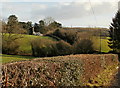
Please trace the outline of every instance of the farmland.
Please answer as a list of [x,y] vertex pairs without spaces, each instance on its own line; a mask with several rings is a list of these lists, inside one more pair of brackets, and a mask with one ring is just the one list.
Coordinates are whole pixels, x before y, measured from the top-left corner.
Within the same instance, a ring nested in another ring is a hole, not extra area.
[[19,39],[16,41],[20,41],[20,45],[19,50],[21,53],[26,53],[27,55],[31,55],[32,51],[31,50],[31,41],[36,38],[45,38],[52,39],[50,37],[40,36],[29,35],[25,35],[24,38]]
[[[32,54],[31,45],[31,41],[36,38],[40,38],[49,39],[54,41],[55,40],[51,38],[46,36],[39,36],[29,35],[25,35],[24,37],[17,40],[20,44],[19,50],[17,50],[21,53],[19,54],[31,55]],[[33,58],[32,56],[25,56],[11,55],[7,55],[3,54],[2,63],[7,63],[13,61],[27,60]],[[110,51],[111,50],[108,46],[108,38],[102,38],[101,41],[101,51],[106,53]],[[93,38],[92,36],[93,45],[94,49],[98,51],[100,50],[100,38],[95,36]]]
[[0,55],[2,59],[0,63],[2,62],[2,64],[13,62],[17,61],[30,60],[36,57],[29,56],[25,56],[15,55],[10,55],[2,54]]
[[[41,38],[53,40],[52,38],[45,36],[40,36],[28,35],[23,35],[25,34],[21,35],[23,37],[16,40],[19,44],[20,46],[18,50],[18,51],[20,54],[21,56],[21,54],[24,55],[32,55],[31,45],[31,41],[34,39],[39,38],[37,39]],[[5,34],[5,38],[7,38],[8,34]],[[20,36],[18,35],[20,34],[16,35],[16,36]],[[13,33],[12,35],[14,35]]]
[[[17,40],[20,41],[20,45],[21,45],[19,49],[21,52],[31,53],[31,43],[30,45],[31,40],[35,39],[36,38],[46,38],[51,40],[55,40],[49,37],[44,36],[40,36],[42,37],[30,35],[26,35],[24,38]],[[105,38],[101,38],[101,51],[106,53],[110,51],[111,50],[108,46],[108,39],[106,36]],[[98,51],[100,50],[100,37],[94,36],[92,37],[93,45],[94,49]]]
[[[22,38],[19,38],[13,42],[11,38],[11,43],[14,42],[18,42],[13,44],[16,44],[14,45],[7,45],[6,48],[12,52],[12,48],[17,50],[15,54],[1,54],[2,59],[1,63],[3,64],[2,69],[4,78],[8,78],[9,79],[3,79],[3,86],[14,86],[14,87],[27,85],[28,86],[55,86],[53,87],[60,86],[112,86],[111,81],[114,80],[114,77],[118,70],[119,65],[118,56],[114,54],[95,54],[100,52],[104,53],[108,53],[111,49],[108,46],[108,37],[103,35],[100,40],[99,35],[94,35],[95,31],[92,36],[89,32],[82,32],[84,31],[78,33],[77,38],[76,36],[76,32],[73,30],[65,30],[61,29],[59,32],[53,31],[57,34],[61,36],[54,35],[52,36],[58,37],[60,40],[55,39],[54,37],[42,36],[38,36],[32,35],[22,34]],[[19,44],[19,48],[13,47],[18,44],[17,43]],[[9,34],[6,33],[5,37],[7,38]],[[10,41],[3,42],[7,44],[10,43],[8,42]],[[93,51],[92,53],[88,52],[89,50]],[[76,53],[76,49],[77,50],[81,51]],[[84,51],[85,49],[85,53],[81,52],[82,50]],[[20,35],[18,34],[11,34],[14,35]],[[79,46],[80,44],[84,46]],[[76,41],[73,40],[76,38]],[[78,48],[75,47],[78,46]],[[93,29],[89,30],[90,31]],[[80,42],[77,41],[79,40]],[[85,48],[87,47],[88,49]],[[93,48],[88,48],[91,47]],[[101,47],[101,52],[100,50]],[[6,76],[7,73],[7,77]]]
[[[100,46],[101,48],[101,52],[105,52],[106,53],[110,51],[111,50],[108,45],[108,40],[109,42],[108,37],[105,37],[100,39],[100,37],[94,37],[92,38],[93,44],[93,46],[95,50],[99,51],[100,50]],[[101,41],[101,45],[100,44]]]
[[[20,47],[18,49],[19,52],[18,55],[13,55],[1,54],[2,58],[1,64],[2,62],[3,66],[3,71],[8,74],[10,79],[9,79],[6,81],[8,86],[25,86],[24,82],[26,82],[27,86],[37,86],[35,85],[42,86],[72,86],[70,85],[77,86],[110,86],[112,85],[111,82],[114,78],[115,74],[117,73],[119,64],[117,55],[109,54],[85,54],[71,55],[63,56],[51,57],[47,57],[41,58],[43,57],[37,57],[37,58],[32,56],[31,41],[35,39],[42,39],[47,40],[46,42],[46,44],[48,40],[55,41],[55,42],[58,41],[53,38],[45,36],[24,35],[23,34],[23,38],[18,39],[17,41],[20,45]],[[101,52],[103,52],[107,53],[111,50],[108,46],[108,37],[102,37],[100,40],[100,37],[96,36],[92,36],[91,39],[92,43],[93,41],[93,46],[94,50],[99,51],[100,51],[100,45],[101,47]],[[2,80],[4,80],[3,85],[6,86],[5,81],[5,79]],[[25,78],[22,81],[20,77]],[[17,75],[13,76],[12,75],[14,74],[18,74],[18,77]],[[10,70],[8,71],[10,72],[6,72],[6,69]],[[10,81],[12,80],[15,80],[14,82]],[[6,76],[5,74],[2,76]],[[30,77],[32,78],[28,78],[28,76]],[[101,46],[100,44],[101,41]],[[90,73],[92,74],[87,74]]]

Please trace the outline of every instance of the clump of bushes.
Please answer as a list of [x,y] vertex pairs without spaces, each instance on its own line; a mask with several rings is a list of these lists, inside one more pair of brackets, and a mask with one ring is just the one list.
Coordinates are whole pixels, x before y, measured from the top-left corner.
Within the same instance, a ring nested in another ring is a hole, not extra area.
[[47,56],[51,56],[55,54],[54,52],[55,48],[55,44],[53,43],[56,43],[51,40],[47,39],[37,39],[39,38],[35,39],[31,42],[32,50],[33,57],[34,56],[41,56],[42,57]]
[[73,53],[73,47],[68,43],[62,40],[56,43],[57,52],[57,55],[68,55]]
[[[60,29],[62,30],[56,30],[53,34],[55,33],[57,36],[62,36],[60,37],[59,37],[57,41],[52,40],[45,38],[39,38],[32,40],[31,45],[31,49],[32,53],[33,56],[44,57],[53,56],[57,56],[73,54],[90,53],[94,52],[93,51],[92,43],[91,40],[87,39],[87,37],[84,37],[84,40],[81,36],[85,35],[84,33],[80,34],[82,33],[77,33],[77,31],[70,30],[66,30]],[[3,47],[2,49],[3,53],[8,54],[16,54],[23,55],[23,54],[27,55],[31,55],[31,54],[27,54],[30,52],[24,53],[24,49],[23,51],[19,51],[19,46],[20,46],[18,42],[16,38],[20,39],[21,37],[15,35],[15,38],[14,35],[10,35],[13,37],[8,38],[6,38],[10,36],[8,36],[4,37],[3,40],[2,47]],[[78,35],[75,35],[76,34]]]
[[[66,36],[66,40],[67,41],[61,39],[62,40],[55,41],[47,39],[37,39],[33,40],[31,44],[32,46],[33,57],[34,56],[44,57],[51,56],[59,56],[64,55],[75,54],[79,54],[83,53],[85,54],[94,53],[93,45],[92,41],[88,38],[87,37],[81,38],[78,38],[78,35],[76,38],[71,33],[68,37],[67,34],[68,36],[69,32],[65,34],[64,33],[60,33],[58,32],[58,36]],[[68,38],[72,41],[71,43],[67,42],[69,40],[67,40]],[[58,30],[56,30],[56,35],[57,33],[57,31],[60,31]],[[80,34],[79,36],[80,37]]]
[[90,53],[93,53],[94,52],[93,45],[92,41],[88,39],[82,39],[82,40],[75,42],[73,46],[74,46],[74,52],[78,54],[83,53],[88,53],[86,54]]
[[88,53],[86,54],[90,53],[94,53],[93,44],[93,42],[91,40],[92,33],[90,32],[79,32],[79,30],[69,30],[65,29],[67,30],[63,29],[57,29],[52,35],[56,36],[56,37],[60,38],[70,44],[73,48],[72,47],[73,51],[72,49],[73,54],[79,54],[83,53],[85,54]]
[[3,39],[2,40],[2,53],[5,54],[17,54],[18,53],[18,49],[20,45],[19,45],[18,41],[6,38],[5,38]]
[[31,42],[33,56],[45,57],[50,56],[65,55],[73,53],[71,52],[72,50],[72,46],[68,43],[64,41],[60,40],[62,41],[58,41],[58,42],[47,39],[36,39]]
[[56,36],[69,43],[72,45],[76,40],[77,37],[76,36],[77,31],[73,30],[67,30],[61,29],[57,29],[52,35]]
[[63,29],[58,29],[54,31],[53,34],[50,34],[55,36],[59,38],[60,38],[65,41],[71,44],[72,45],[77,41],[81,39],[89,39],[91,37],[92,33],[90,32],[79,32],[79,30],[69,30],[65,29],[67,30]]

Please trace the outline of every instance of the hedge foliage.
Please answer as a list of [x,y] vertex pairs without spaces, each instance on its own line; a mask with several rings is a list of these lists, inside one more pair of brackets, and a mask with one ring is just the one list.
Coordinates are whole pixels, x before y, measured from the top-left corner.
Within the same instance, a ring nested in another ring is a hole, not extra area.
[[75,42],[73,46],[74,46],[75,51],[74,52],[78,54],[83,53],[83,54],[88,53],[86,54],[94,53],[93,44],[91,40],[87,39],[82,39],[82,40]]
[[72,46],[68,43],[62,40],[57,42],[55,41],[54,41],[47,39],[36,39],[34,40],[33,40],[31,44],[32,48],[33,56],[43,57],[52,56],[63,55],[67,55],[72,53]]
[[[89,55],[79,55],[61,56],[57,57],[45,58],[36,59],[29,61],[25,61],[12,63],[4,64],[2,67],[2,72],[3,70],[2,77],[2,85],[3,87],[7,86],[12,87],[29,87],[51,86],[55,87],[62,86],[87,86],[88,83],[92,83],[91,82],[93,78],[96,83],[99,82],[97,78],[97,80],[94,79],[97,77],[105,70],[110,66],[113,66],[112,70],[116,69],[116,68],[118,65],[118,59],[117,55],[110,54],[106,55],[92,55],[87,54]],[[108,74],[110,73],[105,73]],[[99,79],[101,78],[100,76]],[[104,86],[103,84],[102,86]]]
[[66,55],[75,54],[82,54],[82,53],[86,54],[90,53],[94,53],[93,44],[91,40],[87,39],[82,39],[77,41],[72,45],[69,43],[63,40],[55,41],[54,41],[47,39],[34,39],[31,43],[32,50],[33,54],[33,56],[41,57],[56,56]]
[[[17,38],[17,37],[16,36],[17,35],[12,35],[12,37],[8,38],[10,36],[4,36],[2,40],[2,53],[5,54],[17,54],[18,53],[18,49],[20,46],[19,41],[18,43],[17,39],[16,40],[14,39]],[[15,36],[16,37],[15,38],[13,37]]]

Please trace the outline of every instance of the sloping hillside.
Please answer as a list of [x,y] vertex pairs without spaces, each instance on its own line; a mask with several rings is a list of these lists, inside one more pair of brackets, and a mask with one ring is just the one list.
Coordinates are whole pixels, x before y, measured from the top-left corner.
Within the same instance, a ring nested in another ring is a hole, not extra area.
[[[32,40],[38,38],[38,39],[41,38],[53,40],[52,38],[45,36],[41,36],[29,35],[21,34],[23,35],[15,34],[16,37],[19,36],[23,37],[16,40],[17,42],[20,46],[18,50],[18,54],[21,55],[32,55],[31,42]],[[4,37],[6,40],[8,36],[8,34],[5,34]],[[14,37],[14,34],[13,35]]]
[[52,38],[44,36],[39,36],[29,35],[25,35],[23,38],[16,40],[21,42],[19,42],[20,45],[19,50],[22,56],[22,53],[24,56],[24,54],[28,55],[32,55],[31,42],[33,39],[38,38],[45,38],[52,39]]
[[96,28],[82,27],[63,27],[63,29],[70,30],[76,30],[80,32],[91,32],[95,34],[93,35],[100,36],[100,35],[103,36],[108,37],[109,35],[109,31],[108,33],[109,29],[105,28]]

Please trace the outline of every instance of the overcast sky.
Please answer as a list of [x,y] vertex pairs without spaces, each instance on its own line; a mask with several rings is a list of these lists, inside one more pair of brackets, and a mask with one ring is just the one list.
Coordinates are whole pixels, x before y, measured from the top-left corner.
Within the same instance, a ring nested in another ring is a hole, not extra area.
[[34,23],[39,21],[40,20],[45,18],[46,17],[51,17],[55,20],[63,24],[63,26],[72,26],[72,27],[76,26],[81,27],[79,26],[90,27],[109,27],[110,24],[112,19],[115,15],[118,9],[118,0],[63,0],[42,0],[22,0],[19,2],[15,0],[10,0],[7,2],[8,0],[1,0],[2,3],[0,3],[0,8],[2,12],[0,15],[3,18],[1,19],[7,20],[8,17],[13,14],[14,15],[16,15],[19,19],[19,21],[23,21],[28,22],[26,21],[31,21]]

